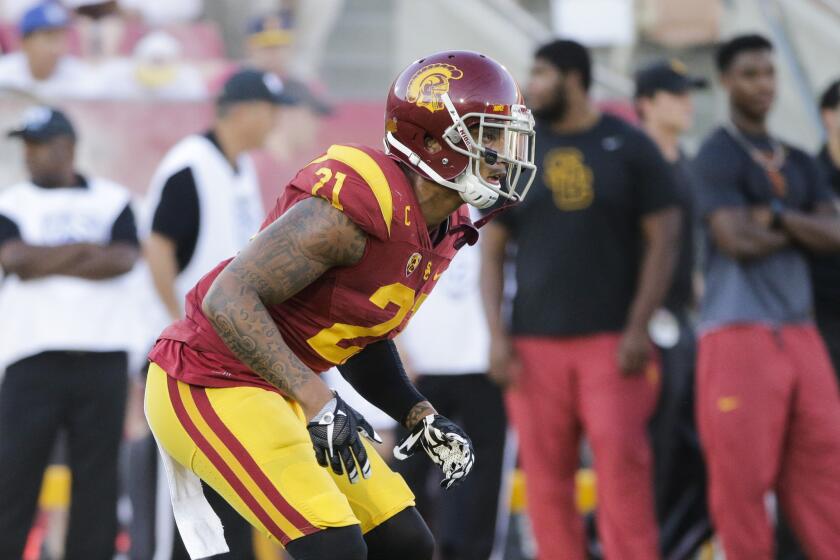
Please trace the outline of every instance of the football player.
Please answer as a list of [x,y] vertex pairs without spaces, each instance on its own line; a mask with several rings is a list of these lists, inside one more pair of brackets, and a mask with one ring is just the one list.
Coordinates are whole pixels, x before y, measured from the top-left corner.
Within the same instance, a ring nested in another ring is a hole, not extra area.
[[[327,387],[317,374],[336,365],[361,394],[406,427],[410,433],[393,451],[402,460],[421,448],[441,469],[445,488],[460,482],[470,471],[474,460],[470,440],[462,430],[440,414],[408,381],[392,340],[419,308],[460,247],[478,238],[464,203],[486,209],[500,198],[515,202],[524,197],[534,177],[533,120],[510,73],[494,60],[474,52],[453,51],[434,54],[410,64],[396,79],[387,97],[384,150],[352,145],[334,145],[303,168],[286,187],[258,234],[235,258],[224,261],[202,278],[186,298],[186,318],[167,327],[152,351],[146,394],[146,416],[166,459],[189,469],[223,496],[256,527],[283,545],[295,559],[431,559],[434,543],[404,480],[385,465],[368,441],[379,438],[364,418]],[[199,526],[201,508],[189,491],[173,490],[176,520],[191,554],[207,553],[207,535]]]

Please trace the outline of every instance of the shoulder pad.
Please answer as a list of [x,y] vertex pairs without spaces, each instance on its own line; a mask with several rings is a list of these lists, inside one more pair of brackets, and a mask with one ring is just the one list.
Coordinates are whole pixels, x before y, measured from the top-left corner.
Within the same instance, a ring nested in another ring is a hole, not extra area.
[[333,206],[347,215],[365,232],[381,239],[387,239],[390,235],[393,218],[393,203],[392,186],[378,161],[363,149],[345,145],[333,145],[328,149],[327,153],[306,165],[289,185],[312,196],[318,196],[330,202]]

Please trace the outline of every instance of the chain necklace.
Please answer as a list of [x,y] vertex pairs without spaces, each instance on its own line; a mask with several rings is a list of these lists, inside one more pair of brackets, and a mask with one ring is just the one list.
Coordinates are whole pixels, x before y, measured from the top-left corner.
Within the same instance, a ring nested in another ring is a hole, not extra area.
[[777,140],[768,134],[768,140],[772,149],[770,153],[762,150],[752,144],[732,122],[724,124],[724,128],[740,147],[745,150],[755,163],[763,169],[770,182],[774,196],[781,199],[787,195],[787,185],[786,180],[782,172],[782,168],[786,160],[787,149]]

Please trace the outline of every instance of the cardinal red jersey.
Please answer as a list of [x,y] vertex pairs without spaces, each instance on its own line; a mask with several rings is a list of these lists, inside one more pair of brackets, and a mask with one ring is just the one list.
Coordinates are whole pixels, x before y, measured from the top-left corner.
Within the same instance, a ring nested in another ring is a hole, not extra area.
[[[454,256],[463,236],[473,242],[477,234],[463,205],[442,225],[439,234],[430,236],[413,189],[399,165],[381,151],[359,146],[333,145],[326,153],[303,168],[285,189],[262,225],[263,229],[301,200],[315,196],[325,199],[351,219],[367,236],[367,247],[361,260],[353,266],[332,268],[293,297],[268,309],[288,347],[308,366],[318,373],[343,363],[371,342],[396,336],[424,301]],[[228,263],[229,258],[204,276],[186,296],[186,318],[170,325],[161,335],[149,357],[173,377],[191,384],[210,387],[254,385],[277,390],[235,357],[218,336],[201,310],[201,303],[213,281]]]

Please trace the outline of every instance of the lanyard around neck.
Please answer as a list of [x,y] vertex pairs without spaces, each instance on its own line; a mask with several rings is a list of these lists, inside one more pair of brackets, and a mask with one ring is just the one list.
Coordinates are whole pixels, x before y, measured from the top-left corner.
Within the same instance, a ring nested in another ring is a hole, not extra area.
[[784,198],[787,193],[787,187],[786,180],[782,172],[782,168],[786,160],[788,150],[777,140],[768,134],[771,150],[770,154],[753,145],[733,123],[725,123],[724,128],[740,147],[750,156],[753,161],[763,169],[771,184],[774,196],[778,198]]

